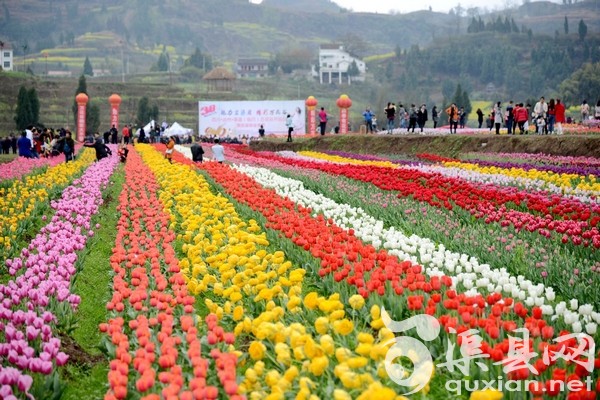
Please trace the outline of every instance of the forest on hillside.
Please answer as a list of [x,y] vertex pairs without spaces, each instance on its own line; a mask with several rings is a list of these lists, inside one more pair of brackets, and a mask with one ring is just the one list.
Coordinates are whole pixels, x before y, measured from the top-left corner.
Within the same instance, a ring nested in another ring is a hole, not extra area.
[[[0,4],[0,39],[9,42],[21,64],[18,68],[41,76],[49,69],[68,70],[76,76],[98,68],[116,77],[149,73],[169,74],[168,82],[196,83],[213,65],[230,67],[240,57],[264,57],[270,60],[269,68],[274,80],[295,70],[309,70],[315,63],[320,43],[341,42],[352,54],[367,60],[368,74],[363,92],[367,101],[377,103],[398,96],[415,101],[440,102],[450,98],[458,83],[474,98],[534,98],[538,96],[568,96],[570,102],[580,101],[581,96],[595,97],[598,92],[594,72],[600,59],[600,13],[596,12],[598,0],[589,0],[560,4],[543,1],[531,2],[491,13],[482,13],[477,9],[453,8],[450,13],[422,12],[393,15],[356,13],[337,7],[331,1],[303,0],[297,4],[283,0],[269,0],[260,5],[251,4],[246,0],[91,0],[84,2],[73,0],[22,0],[14,2],[4,0]],[[330,88],[332,92],[340,92],[336,85]]]

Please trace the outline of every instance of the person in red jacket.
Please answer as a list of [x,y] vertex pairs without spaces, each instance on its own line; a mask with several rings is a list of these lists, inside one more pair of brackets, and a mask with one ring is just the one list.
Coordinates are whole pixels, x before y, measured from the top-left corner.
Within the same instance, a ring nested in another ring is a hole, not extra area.
[[525,131],[525,124],[528,120],[528,113],[527,108],[523,106],[523,103],[519,103],[518,107],[515,109],[519,111],[517,111],[515,117],[516,115],[516,121],[520,131],[520,135],[522,135]]
[[565,107],[563,103],[562,103],[560,99],[556,100],[555,110],[555,114],[556,130],[558,135],[562,135],[563,133],[562,123],[566,122],[565,115]]
[[125,125],[122,131],[124,143],[127,144],[125,145],[129,144],[130,138],[130,130],[128,126],[126,125]]

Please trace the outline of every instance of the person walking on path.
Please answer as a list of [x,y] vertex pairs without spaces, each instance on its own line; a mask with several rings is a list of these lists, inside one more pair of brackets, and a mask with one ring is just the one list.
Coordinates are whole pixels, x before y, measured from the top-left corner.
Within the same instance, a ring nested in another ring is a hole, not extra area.
[[321,135],[325,135],[328,116],[323,106],[321,109],[319,113],[318,112],[320,127],[320,133]]
[[203,161],[203,157],[204,151],[201,145],[197,142],[196,142],[191,146],[192,158],[193,162],[198,162],[202,163]]
[[439,116],[437,108],[437,106],[434,106],[431,111],[433,123],[433,128],[436,129],[439,120]]
[[288,129],[288,133],[287,142],[292,142],[292,135],[294,128],[293,120],[290,114],[288,114],[286,118],[286,125]]

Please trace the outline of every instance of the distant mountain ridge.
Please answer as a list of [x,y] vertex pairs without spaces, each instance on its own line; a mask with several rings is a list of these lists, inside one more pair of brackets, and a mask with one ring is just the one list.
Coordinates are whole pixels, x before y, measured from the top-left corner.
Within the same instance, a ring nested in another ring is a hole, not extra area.
[[329,13],[339,12],[344,9],[331,0],[263,0],[261,5],[267,7],[276,8],[289,11],[309,12],[320,13],[324,12]]

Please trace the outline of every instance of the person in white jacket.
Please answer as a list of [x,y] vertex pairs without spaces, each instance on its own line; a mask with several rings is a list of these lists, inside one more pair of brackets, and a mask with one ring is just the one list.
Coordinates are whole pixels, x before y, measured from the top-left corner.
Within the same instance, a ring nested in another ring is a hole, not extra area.
[[294,125],[293,120],[290,114],[288,114],[286,120],[286,125],[288,129],[288,133],[287,142],[292,142],[292,133],[294,130]]
[[[536,120],[541,117],[541,118],[545,119],[547,116],[548,109],[548,105],[545,101],[544,97],[542,96],[539,101],[535,104],[532,117]],[[538,129],[538,125],[536,122],[536,133],[538,133],[539,128]],[[539,132],[539,133],[543,134],[545,132]]]

